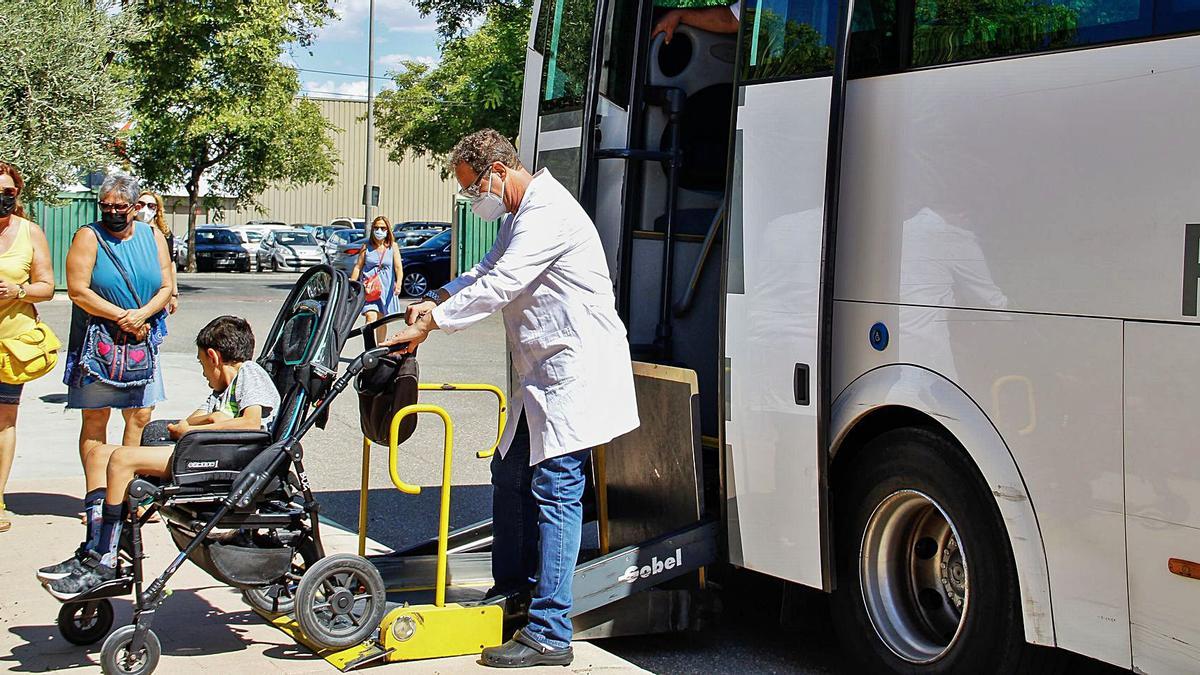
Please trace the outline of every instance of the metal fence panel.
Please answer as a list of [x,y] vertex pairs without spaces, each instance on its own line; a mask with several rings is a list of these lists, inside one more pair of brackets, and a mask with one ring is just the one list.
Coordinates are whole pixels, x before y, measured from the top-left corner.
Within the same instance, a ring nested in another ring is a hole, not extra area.
[[501,220],[485,221],[477,217],[472,210],[470,201],[456,198],[454,209],[454,232],[456,239],[454,273],[460,274],[477,264],[494,244]]
[[54,271],[55,290],[66,290],[66,255],[75,231],[88,224],[99,220],[98,207],[93,193],[70,193],[59,195],[59,204],[53,205],[42,202],[35,202],[31,204],[27,215],[45,231],[48,242]]

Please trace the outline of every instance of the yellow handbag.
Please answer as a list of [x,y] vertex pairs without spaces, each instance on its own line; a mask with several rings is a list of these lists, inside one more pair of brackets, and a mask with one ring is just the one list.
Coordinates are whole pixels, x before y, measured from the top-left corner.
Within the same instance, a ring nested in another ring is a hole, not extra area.
[[8,384],[22,384],[36,379],[52,371],[58,360],[58,351],[62,346],[60,341],[50,327],[39,320],[34,328],[16,337],[0,339],[0,382]]

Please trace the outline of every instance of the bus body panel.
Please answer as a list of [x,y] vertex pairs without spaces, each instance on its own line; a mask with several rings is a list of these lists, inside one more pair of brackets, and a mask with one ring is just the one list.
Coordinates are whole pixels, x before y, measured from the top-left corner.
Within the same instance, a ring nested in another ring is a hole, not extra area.
[[[912,364],[892,364],[874,368],[859,375],[842,390],[833,405],[831,426],[835,434],[831,449],[835,456],[847,434],[861,421],[877,409],[888,406],[899,406],[922,412],[937,420],[970,454],[997,500],[1013,552],[1020,584],[1025,635],[1030,643],[1055,646],[1054,624],[1046,559],[1040,528],[1022,476],[1008,448],[992,423],[975,402],[953,383],[933,371]],[[838,305],[835,310],[835,326],[860,327],[865,314],[861,307]]]
[[[730,206],[741,229],[730,234],[729,256],[743,255],[751,264],[729,261],[741,278],[728,280],[725,308],[725,349],[728,388],[725,435],[731,472],[729,522],[733,564],[818,588],[826,587],[822,553],[821,464],[816,441],[818,374],[817,318],[820,293],[826,152],[832,78],[821,78],[748,86],[740,93],[735,146],[743,167],[753,167],[733,189],[741,194]],[[797,368],[809,369],[803,392],[808,404],[798,403]]]
[[1135,666],[1146,672],[1195,672],[1200,661],[1200,622],[1196,621],[1200,599],[1200,580],[1171,573],[1167,564],[1171,557],[1192,562],[1192,574],[1200,576],[1200,465],[1195,427],[1200,391],[1200,326],[1153,324],[1128,322],[1125,327],[1125,462],[1130,611]]
[[[840,220],[848,225],[838,241],[839,270],[835,291],[838,299],[1154,320],[1195,321],[1196,316],[1182,314],[1185,226],[1200,221],[1200,119],[1195,110],[1200,83],[1200,36],[1172,39],[946,67],[851,81],[848,96]],[[956,243],[936,251],[904,250],[924,243],[903,233],[939,230]],[[981,255],[953,268],[953,284],[938,281],[954,256],[973,256],[976,247]]]
[[[1056,645],[1125,667],[1131,666],[1124,536],[1121,425],[1121,379],[1122,321],[927,307],[838,302],[835,322],[834,391],[839,391],[861,374],[892,364],[909,364],[931,371],[958,387],[979,407],[1007,445],[1023,479],[1027,493],[995,492],[1003,511],[1005,500],[1028,498],[1039,523],[1051,587]],[[870,328],[879,321],[887,326],[891,341],[881,353],[869,345]],[[992,460],[968,438],[956,437],[982,471]],[[929,406],[927,413],[945,424],[959,413]],[[904,386],[896,386],[889,395],[909,397]],[[843,221],[840,227],[854,229],[859,224]]]

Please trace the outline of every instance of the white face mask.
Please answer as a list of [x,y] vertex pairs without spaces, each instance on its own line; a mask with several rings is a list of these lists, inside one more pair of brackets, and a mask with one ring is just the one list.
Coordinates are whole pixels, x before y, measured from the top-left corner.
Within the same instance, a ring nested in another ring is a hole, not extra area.
[[490,221],[498,219],[507,211],[503,201],[503,197],[506,186],[506,178],[502,181],[500,195],[490,192],[492,173],[489,173],[487,188],[472,200],[472,209],[476,216],[485,221]]
[[374,229],[373,234],[375,239],[379,241],[383,241],[386,237],[387,231],[386,229]]
[[148,206],[144,206],[136,211],[136,219],[141,222],[146,223],[151,223],[153,220],[157,210]]

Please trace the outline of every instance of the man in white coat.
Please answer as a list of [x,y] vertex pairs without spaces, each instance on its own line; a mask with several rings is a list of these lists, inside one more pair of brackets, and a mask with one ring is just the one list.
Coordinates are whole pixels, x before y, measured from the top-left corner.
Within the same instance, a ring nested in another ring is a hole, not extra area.
[[410,352],[434,330],[459,331],[501,310],[520,388],[513,395],[511,420],[492,463],[493,501],[493,541],[492,568],[496,593],[512,593],[532,588],[528,622],[509,642],[482,652],[485,665],[512,667],[570,663],[572,580],[581,540],[584,467],[589,450],[639,426],[627,333],[617,313],[605,255],[593,222],[567,190],[545,168],[532,175],[523,167],[512,144],[495,130],[485,129],[461,139],[449,160],[464,196],[472,199],[473,212],[486,221],[506,215],[493,248],[478,265],[408,309],[407,327],[384,344],[407,343]]

